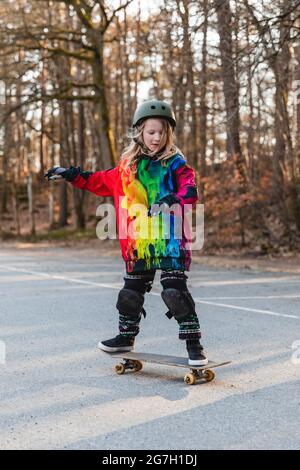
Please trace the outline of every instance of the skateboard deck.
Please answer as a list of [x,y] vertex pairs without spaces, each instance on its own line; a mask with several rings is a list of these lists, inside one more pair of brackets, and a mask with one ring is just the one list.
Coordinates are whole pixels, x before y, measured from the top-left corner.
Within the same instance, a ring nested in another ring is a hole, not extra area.
[[115,366],[115,372],[120,375],[124,374],[127,369],[132,370],[136,372],[142,369],[143,365],[143,362],[153,363],[163,365],[187,368],[191,371],[185,375],[184,380],[186,384],[193,385],[198,380],[203,379],[208,382],[214,379],[215,375],[211,369],[223,366],[228,364],[232,361],[220,362],[209,361],[207,365],[198,366],[188,365],[188,358],[175,356],[157,354],[128,352],[117,352],[115,353],[109,353],[110,356],[123,359],[123,362],[121,362]]

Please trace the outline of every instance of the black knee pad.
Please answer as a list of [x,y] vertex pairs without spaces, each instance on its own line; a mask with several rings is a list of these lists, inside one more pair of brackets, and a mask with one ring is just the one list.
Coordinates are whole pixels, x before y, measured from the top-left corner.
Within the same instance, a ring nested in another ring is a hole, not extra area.
[[117,302],[116,306],[120,313],[125,316],[129,316],[136,317],[140,315],[143,311],[144,295],[136,291],[131,289],[123,288],[119,293]]
[[166,315],[170,318],[173,316],[178,321],[185,321],[190,319],[191,315],[195,315],[195,304],[189,292],[180,290],[173,288],[168,288],[163,290],[161,294],[163,300],[167,306],[169,310]]

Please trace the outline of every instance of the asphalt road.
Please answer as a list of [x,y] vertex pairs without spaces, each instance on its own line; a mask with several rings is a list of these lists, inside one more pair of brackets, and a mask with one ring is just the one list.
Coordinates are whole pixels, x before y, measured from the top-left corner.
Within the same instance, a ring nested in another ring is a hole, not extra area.
[[[144,363],[143,371],[117,376],[113,370],[115,360],[97,349],[97,342],[117,334],[117,316],[115,306],[118,290],[122,285],[123,265],[119,259],[100,256],[96,251],[66,248],[0,249],[0,374],[1,378],[0,393],[0,449],[7,449],[293,449],[300,448],[300,382],[300,276],[296,274],[213,268],[194,263],[189,279],[189,286],[196,300],[203,334],[203,343],[210,359],[218,361],[232,360],[231,364],[215,370],[217,376],[213,382],[188,386],[183,381],[184,369]],[[177,323],[164,315],[166,309],[160,297],[160,285],[157,277],[152,293],[148,294],[145,305],[147,315],[136,343],[136,350],[164,354],[185,355],[185,345],[177,339]]]

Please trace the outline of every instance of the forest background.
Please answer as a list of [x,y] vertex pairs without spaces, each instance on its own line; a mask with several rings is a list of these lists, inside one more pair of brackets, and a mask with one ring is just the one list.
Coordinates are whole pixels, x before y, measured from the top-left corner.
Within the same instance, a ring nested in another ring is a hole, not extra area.
[[174,108],[177,120],[176,143],[196,171],[200,198],[205,208],[205,252],[212,253],[232,251],[257,255],[284,255],[299,252],[300,240],[300,0],[275,0],[268,2],[261,0],[119,0],[0,0],[0,240],[96,239],[96,209],[102,199],[75,189],[63,181],[47,182],[44,177],[45,170],[54,165],[68,166],[73,165],[92,171],[110,168],[116,164],[123,149],[128,143],[127,135],[136,106],[144,100],[154,98],[168,101]]

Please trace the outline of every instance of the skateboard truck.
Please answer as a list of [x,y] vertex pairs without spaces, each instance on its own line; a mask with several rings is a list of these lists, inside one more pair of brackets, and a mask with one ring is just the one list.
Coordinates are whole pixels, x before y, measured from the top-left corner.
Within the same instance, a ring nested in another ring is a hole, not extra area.
[[120,375],[124,374],[127,369],[132,370],[135,372],[140,371],[143,367],[143,366],[142,362],[138,361],[138,360],[124,359],[124,362],[120,363],[115,366],[115,372],[119,375]]
[[196,369],[191,369],[191,372],[186,374],[184,377],[185,384],[192,385],[196,383],[196,381],[203,379],[207,382],[209,382],[213,380],[215,376],[214,372],[212,370],[208,369],[200,369],[202,370]]

